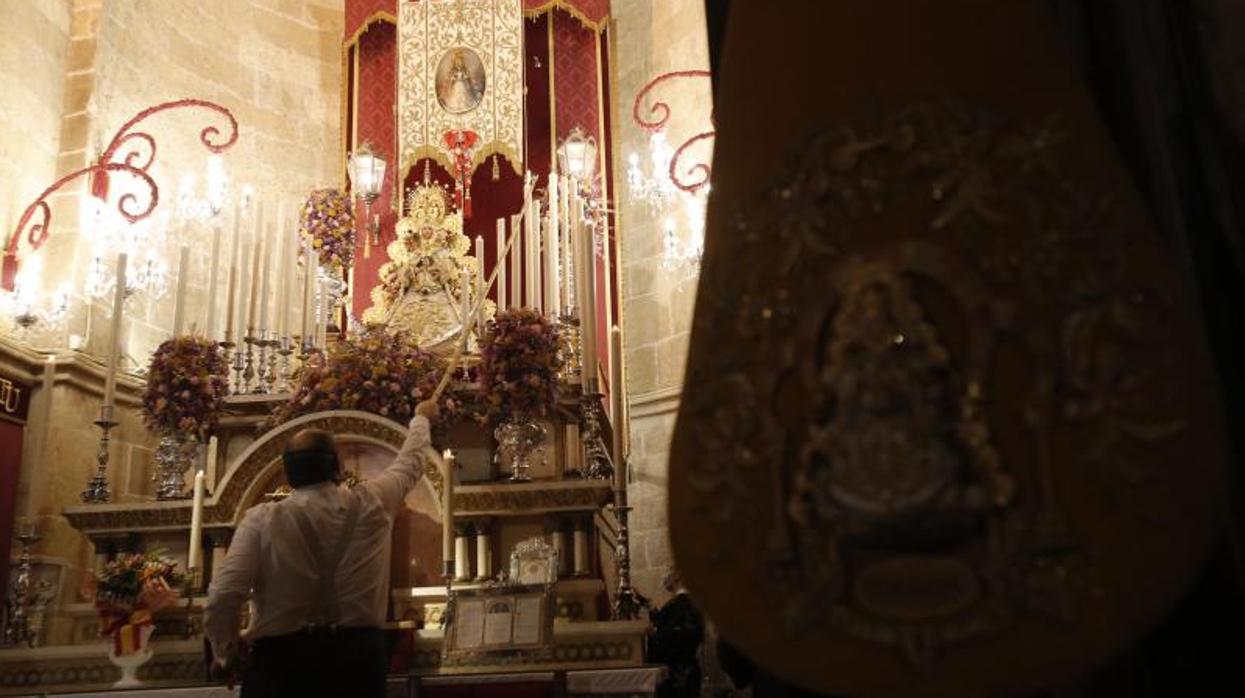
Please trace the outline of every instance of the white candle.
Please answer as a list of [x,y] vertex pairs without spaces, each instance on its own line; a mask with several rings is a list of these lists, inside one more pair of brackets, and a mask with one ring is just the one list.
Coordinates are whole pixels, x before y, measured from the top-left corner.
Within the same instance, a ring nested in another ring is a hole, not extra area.
[[213,216],[211,223],[212,244],[208,278],[207,291],[205,295],[205,301],[207,305],[207,314],[205,326],[205,337],[211,341],[217,338],[217,306],[216,295],[219,276],[221,241],[222,235],[219,216]]
[[236,324],[237,338],[236,342],[240,345],[249,334],[248,322],[250,318],[249,309],[251,290],[254,280],[252,259],[254,251],[253,244],[250,234],[244,231],[239,231],[241,236],[238,271],[240,281],[237,302],[237,317]]
[[559,274],[559,255],[560,249],[559,236],[559,192],[558,185],[560,177],[552,176],[549,181],[549,195],[548,222],[546,228],[545,250],[547,266],[545,289],[546,302],[549,308],[550,317],[557,318],[561,311],[561,306]]
[[234,222],[227,291],[226,326],[224,340],[230,343],[234,342],[237,320],[235,316],[236,310],[236,297],[241,248],[241,229],[240,225],[241,217],[241,207],[239,202],[234,209]]
[[507,308],[506,260],[503,256],[506,240],[505,217],[499,217],[496,222],[496,258],[495,263],[497,267],[496,284],[497,312],[504,312]]
[[580,335],[582,359],[582,384],[586,392],[594,392],[597,384],[596,318],[595,285],[595,248],[592,227],[583,223],[582,216],[582,200],[575,195],[572,199],[572,223],[580,232],[578,238],[580,245],[579,266],[581,271],[579,277],[581,330]]
[[485,315],[483,299],[486,294],[484,268],[484,244],[482,235],[476,235],[475,240],[476,271],[475,278],[476,299],[475,303],[479,307],[475,317],[477,337],[483,337],[485,320]]
[[286,274],[284,284],[286,289],[285,298],[285,306],[282,311],[286,315],[284,324],[285,330],[284,334],[288,337],[292,334],[293,310],[293,299],[297,282],[296,263],[299,238],[298,239],[297,225],[290,225],[290,229],[287,233]]
[[447,448],[442,454],[442,476],[443,484],[442,499],[443,539],[443,561],[450,563],[454,562],[454,542],[452,513],[454,454]]
[[528,291],[532,301],[530,305],[532,309],[539,313],[543,312],[542,286],[541,239],[542,220],[539,211],[539,204],[534,202],[533,211],[529,216],[530,226],[528,230],[529,246],[528,271]]
[[304,238],[302,242],[303,260],[303,292],[302,319],[300,336],[303,343],[307,344],[310,339],[310,332],[313,324],[312,319],[314,300],[312,258],[313,252],[309,239]]
[[464,267],[461,271],[460,282],[460,302],[461,306],[460,317],[460,322],[461,340],[465,347],[474,319],[470,317],[471,313],[471,291],[472,275],[470,269]]
[[202,533],[202,515],[204,492],[205,474],[203,470],[199,470],[195,473],[194,480],[189,545],[187,559],[187,568],[196,569],[200,568],[199,556]]
[[115,278],[116,282],[113,303],[113,312],[109,332],[109,349],[105,384],[103,405],[108,408],[115,406],[115,395],[120,349],[121,334],[124,311],[126,280],[127,254],[123,252],[118,255]]
[[522,215],[517,213],[510,218],[510,234],[514,239],[514,244],[509,254],[511,279],[510,294],[508,299],[510,307],[517,308],[523,307],[523,302],[521,290],[522,275],[521,264],[521,258],[522,238],[520,234]]
[[[612,286],[613,270],[611,256],[611,241],[609,235],[608,220],[603,218],[602,260],[603,268],[602,287],[603,285],[605,327],[614,327],[614,321],[612,303]],[[607,359],[612,362],[612,356]]]
[[275,268],[276,272],[274,282],[276,299],[274,308],[276,336],[283,336],[286,332],[286,314],[285,310],[287,289],[286,285],[287,267],[287,261],[289,250],[285,211],[285,201],[278,201],[276,225],[277,236],[275,248],[276,252]]
[[183,333],[185,318],[185,308],[188,276],[189,270],[189,247],[184,245],[180,248],[178,268],[178,278],[175,296],[173,327],[173,336],[179,336]]
[[573,272],[575,265],[573,228],[570,222],[567,205],[569,194],[569,183],[564,181],[559,193],[558,215],[561,220],[560,226],[562,230],[560,237],[561,246],[560,257],[564,268],[561,272],[561,306],[569,312],[574,302],[574,295],[572,286]]
[[623,422],[625,418],[624,397],[625,391],[621,357],[622,353],[622,334],[620,328],[616,325],[611,328],[611,380],[609,385],[612,407],[611,421],[612,431],[612,441],[614,462],[615,490],[622,490],[625,486],[623,447]]
[[257,336],[254,331],[261,328],[258,326],[261,278],[260,280],[264,254],[263,217],[262,199],[257,199],[252,231],[251,258],[251,270],[249,311],[246,325],[248,329],[248,335]]
[[270,281],[272,261],[274,248],[278,248],[279,238],[274,238],[271,233],[270,227],[266,225],[262,230],[263,238],[262,249],[263,251],[260,266],[259,317],[258,326],[261,330],[261,334],[270,329],[269,320],[270,292]]

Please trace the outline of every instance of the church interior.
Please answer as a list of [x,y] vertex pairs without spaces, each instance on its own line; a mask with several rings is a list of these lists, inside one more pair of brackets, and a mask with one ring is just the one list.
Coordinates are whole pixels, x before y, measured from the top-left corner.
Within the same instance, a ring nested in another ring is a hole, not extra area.
[[0,7],[0,407],[0,695],[246,696],[212,656],[204,612],[246,513],[299,495],[282,464],[304,429],[332,434],[342,489],[359,489],[388,471],[421,405],[434,404],[429,463],[392,518],[385,578],[386,696],[1005,696],[1063,698],[1245,694],[1245,378],[1240,308],[1245,292],[1245,11],[1231,0],[788,0],[4,0]]

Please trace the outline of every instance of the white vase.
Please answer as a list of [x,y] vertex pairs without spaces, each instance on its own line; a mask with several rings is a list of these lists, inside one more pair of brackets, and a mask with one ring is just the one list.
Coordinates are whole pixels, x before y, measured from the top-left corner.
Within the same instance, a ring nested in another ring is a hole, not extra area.
[[138,679],[137,672],[140,667],[152,658],[153,652],[150,641],[150,637],[154,631],[154,626],[149,625],[141,628],[141,646],[138,651],[118,656],[115,652],[115,645],[110,645],[108,657],[111,663],[121,669],[122,675],[120,679],[113,684],[113,688],[131,688],[143,686],[144,682]]

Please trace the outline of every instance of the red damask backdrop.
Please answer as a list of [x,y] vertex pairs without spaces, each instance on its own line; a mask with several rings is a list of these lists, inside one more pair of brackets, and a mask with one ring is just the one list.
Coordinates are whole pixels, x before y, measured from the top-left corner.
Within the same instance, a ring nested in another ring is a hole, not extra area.
[[[536,189],[544,190],[554,157],[555,140],[565,138],[576,125],[595,138],[601,147],[605,174],[610,171],[609,120],[608,97],[608,0],[523,0],[526,83],[524,144],[526,160],[520,167],[537,175]],[[396,30],[397,0],[346,0],[344,59],[349,79],[346,116],[347,151],[366,141],[396,168],[396,137],[397,43]],[[489,157],[471,174],[472,217],[465,221],[464,231],[471,237],[483,236],[486,273],[491,271],[496,261],[496,218],[518,212],[522,202],[522,179],[505,159]],[[379,267],[388,260],[384,248],[392,240],[395,221],[393,185],[400,177],[406,190],[420,182],[426,165],[431,179],[452,189],[452,176],[434,161],[420,160],[406,172],[388,172],[385,187],[373,210],[381,212],[381,243],[364,256],[365,241],[359,240],[352,278],[353,311],[357,318],[370,304],[369,291],[377,283]],[[604,265],[598,260],[599,346],[608,347],[608,328],[605,321]],[[618,253],[611,220],[611,257]],[[602,178],[609,199],[614,195],[608,177]],[[611,274],[612,286],[617,289],[618,281]],[[617,318],[617,302],[611,310]]]

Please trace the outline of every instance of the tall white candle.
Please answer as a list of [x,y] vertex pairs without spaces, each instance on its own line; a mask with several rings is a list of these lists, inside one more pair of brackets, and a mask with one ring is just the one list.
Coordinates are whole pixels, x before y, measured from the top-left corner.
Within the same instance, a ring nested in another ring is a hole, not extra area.
[[241,240],[238,267],[238,272],[240,281],[237,302],[237,318],[236,323],[237,337],[235,341],[240,345],[248,335],[249,309],[251,290],[254,282],[252,258],[254,253],[253,241],[249,232],[240,229]]
[[236,297],[241,248],[241,229],[240,225],[241,217],[241,206],[239,202],[234,208],[234,221],[228,277],[227,292],[226,325],[224,340],[231,343],[235,341],[235,330],[237,325],[236,312]]
[[285,313],[285,336],[290,336],[293,331],[293,305],[297,282],[297,271],[298,227],[292,220],[287,233],[286,276],[284,281],[286,286],[285,307],[282,312]]
[[[602,284],[603,290],[605,327],[614,327],[612,284],[613,274],[613,268],[611,256],[611,243],[607,219],[604,219],[602,227],[602,259],[603,267]],[[612,362],[612,356],[607,359]]]
[[507,308],[507,298],[506,259],[502,256],[505,248],[506,236],[505,216],[498,218],[496,222],[496,253],[495,265],[497,266],[496,283],[497,312],[504,312]]
[[285,310],[287,289],[286,284],[287,268],[287,259],[289,250],[288,239],[288,231],[285,213],[285,200],[278,201],[276,224],[276,252],[274,286],[275,286],[274,325],[276,336],[284,336],[286,332],[286,314]]
[[210,340],[215,340],[217,336],[217,287],[219,278],[221,243],[222,233],[219,216],[213,216],[210,227],[212,236],[211,255],[205,299],[207,306],[207,314],[204,331],[204,336]]
[[270,288],[272,260],[274,249],[278,247],[279,238],[273,237],[270,222],[262,230],[263,240],[262,247],[263,251],[260,266],[259,317],[258,326],[263,332],[271,329],[269,322]]
[[542,285],[543,272],[541,261],[541,253],[542,221],[539,211],[539,203],[534,203],[534,212],[529,216],[530,225],[528,232],[529,243],[528,274],[528,292],[532,300],[530,307],[538,313],[543,312]]
[[561,271],[561,306],[569,312],[574,303],[575,298],[572,285],[575,264],[573,227],[571,225],[567,207],[569,183],[565,182],[560,191],[558,213],[561,220],[560,226],[562,230],[560,237],[561,245],[560,258],[564,268]]
[[548,222],[546,227],[545,250],[547,264],[545,290],[546,301],[550,316],[556,318],[561,313],[561,291],[559,279],[559,254],[560,250],[559,235],[560,228],[559,213],[559,185],[560,176],[551,176],[549,181],[548,208]]
[[187,559],[187,568],[197,569],[201,567],[199,557],[202,533],[202,517],[204,493],[205,474],[203,470],[198,470],[195,474],[194,479],[189,544]]
[[109,332],[109,346],[105,383],[103,406],[110,408],[115,405],[115,394],[120,353],[120,347],[125,295],[127,263],[127,254],[123,252],[118,255],[115,277],[116,281],[113,303],[113,312]]
[[485,287],[484,258],[484,243],[482,235],[476,235],[475,242],[476,271],[474,287],[476,299],[475,303],[479,308],[475,318],[477,337],[483,337],[485,313],[483,299],[487,291]]
[[183,332],[185,320],[185,309],[188,277],[189,271],[189,246],[182,245],[179,252],[178,275],[175,297],[173,327],[173,336],[180,336]]
[[510,235],[514,237],[514,242],[509,254],[510,259],[511,289],[509,300],[510,307],[517,308],[524,308],[521,289],[522,276],[521,261],[522,255],[521,214],[516,214],[511,217],[510,224]]
[[471,331],[474,320],[471,316],[471,293],[472,275],[470,269],[464,268],[461,271],[460,282],[460,303],[461,307],[460,314],[461,341],[466,344],[467,338]]
[[582,221],[582,201],[577,195],[571,199],[573,226],[581,232],[577,236],[580,244],[579,267],[580,312],[581,326],[580,338],[582,358],[582,378],[585,391],[593,391],[598,382],[597,376],[595,266],[595,247],[592,227]]
[[314,293],[313,280],[314,276],[312,256],[314,252],[308,239],[304,238],[302,242],[303,260],[303,283],[302,318],[300,336],[303,343],[308,344],[310,340],[310,332],[313,326],[312,318],[314,301],[313,297]]
[[442,479],[443,483],[441,509],[443,524],[443,560],[450,563],[454,562],[453,507],[453,491],[454,487],[453,478],[455,458],[451,450],[447,449],[442,452]]

